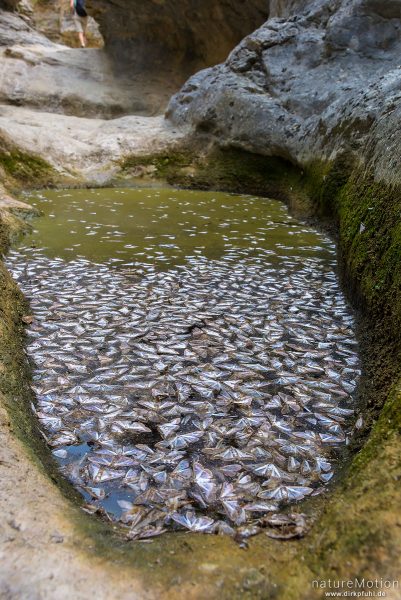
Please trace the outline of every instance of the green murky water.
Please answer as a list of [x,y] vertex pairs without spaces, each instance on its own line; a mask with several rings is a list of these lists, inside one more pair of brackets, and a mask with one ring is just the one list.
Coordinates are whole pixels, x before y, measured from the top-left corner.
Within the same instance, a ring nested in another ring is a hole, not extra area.
[[33,320],[27,332],[27,352],[32,364],[32,388],[36,396],[35,411],[45,437],[64,475],[75,485],[88,503],[86,509],[123,523],[130,539],[146,539],[170,530],[184,529],[246,538],[262,530],[261,516],[277,511],[284,504],[318,494],[334,474],[335,457],[331,450],[347,443],[349,418],[353,413],[353,393],[360,372],[352,319],[340,290],[335,272],[335,248],[329,239],[291,217],[281,202],[249,196],[167,189],[102,189],[37,192],[28,198],[44,215],[34,221],[34,232],[6,257],[8,266],[30,303]]
[[247,256],[261,252],[272,261],[278,257],[300,256],[333,259],[333,246],[329,240],[290,216],[285,206],[279,201],[255,197],[213,192],[166,189],[83,189],[75,190],[42,191],[30,196],[26,199],[43,212],[43,217],[35,221],[35,231],[23,242],[45,249],[48,256],[70,259],[78,256],[97,262],[113,261],[125,264],[150,263],[161,269],[184,263],[189,256],[202,255],[208,259],[217,259],[234,249],[247,249]]

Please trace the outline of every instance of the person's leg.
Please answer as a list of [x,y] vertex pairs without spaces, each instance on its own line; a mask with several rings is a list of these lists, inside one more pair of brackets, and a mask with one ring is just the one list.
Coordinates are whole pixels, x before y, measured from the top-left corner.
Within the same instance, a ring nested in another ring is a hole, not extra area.
[[86,37],[83,31],[80,31],[78,34],[81,47],[84,48],[86,47]]
[[79,40],[81,48],[86,46],[86,40],[85,36],[81,17],[80,17],[75,13],[73,16],[73,20],[75,25],[75,29],[78,35]]
[[86,34],[88,22],[88,17],[83,17],[81,18],[82,30],[82,37],[81,46],[86,48],[87,42]]

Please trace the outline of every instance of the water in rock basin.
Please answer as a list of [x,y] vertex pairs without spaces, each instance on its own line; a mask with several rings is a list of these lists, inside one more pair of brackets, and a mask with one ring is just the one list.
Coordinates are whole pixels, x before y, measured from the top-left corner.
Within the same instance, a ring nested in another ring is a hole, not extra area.
[[333,455],[346,442],[348,419],[353,411],[352,394],[360,372],[351,316],[340,291],[335,273],[335,249],[328,239],[290,217],[282,203],[248,196],[172,190],[146,189],[142,190],[90,190],[42,192],[30,200],[46,214],[35,222],[36,231],[8,256],[8,266],[31,303],[34,320],[29,329],[28,353],[33,363],[33,387],[37,397],[36,409],[44,434],[63,471],[88,501],[89,510],[100,510],[127,524],[131,538],[145,538],[173,529],[246,535],[256,533],[264,518],[285,504],[320,492],[333,475]]

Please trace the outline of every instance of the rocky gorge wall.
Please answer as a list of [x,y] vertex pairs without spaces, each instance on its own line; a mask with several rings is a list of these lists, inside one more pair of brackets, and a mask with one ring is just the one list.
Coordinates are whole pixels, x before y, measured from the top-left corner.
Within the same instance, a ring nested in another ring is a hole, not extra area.
[[383,3],[372,0],[316,0],[309,2],[273,2],[271,8],[273,16],[263,26],[243,40],[231,53],[223,64],[204,70],[190,78],[179,93],[171,100],[167,115],[175,125],[188,125],[197,133],[204,132],[219,144],[267,155],[280,156],[296,164],[304,165],[316,159],[331,160],[340,153],[351,152],[361,160],[364,156],[377,176],[383,177],[386,170],[390,179],[400,172],[400,99],[401,1],[395,0]]
[[[49,477],[43,442],[39,452],[29,409],[29,399],[20,392],[28,380],[22,349],[21,318],[26,307],[11,277],[2,269],[0,369],[0,398],[7,411],[1,412],[0,431],[7,453],[0,463],[3,484],[0,496],[4,525],[0,532],[4,547],[0,593],[23,597],[68,597],[86,598],[93,592],[100,598],[257,598],[301,599],[322,598],[321,590],[311,589],[312,579],[398,578],[401,571],[400,556],[401,403],[400,380],[401,351],[400,110],[400,0],[270,1],[270,20],[236,47],[224,63],[196,74],[170,102],[167,120],[130,117],[107,121],[50,114],[52,109],[36,113],[24,107],[24,93],[18,111],[6,95],[0,113],[0,165],[2,181],[15,190],[43,185],[143,182],[142,174],[184,186],[248,192],[279,196],[304,215],[311,216],[337,236],[343,281],[359,317],[365,375],[358,400],[363,426],[355,436],[350,454],[330,493],[296,507],[313,525],[305,538],[284,543],[261,535],[251,539],[246,552],[225,538],[179,534],[146,544],[128,544],[109,525],[87,516],[62,496]],[[136,30],[134,3],[110,2],[96,3],[107,46],[121,64],[131,60],[137,42],[145,45],[162,32],[162,24],[153,26],[152,5],[172,12],[172,4],[148,4],[139,15],[140,33]],[[205,11],[204,25],[194,33],[156,43],[149,62],[156,65],[163,51],[172,64],[206,66],[218,34],[193,62],[184,49],[202,41],[208,17]],[[24,207],[5,206],[1,213],[2,239],[14,234],[15,214]],[[192,28],[192,23],[178,12],[178,27]],[[140,38],[131,41],[131,28]],[[399,598],[397,590],[386,597]]]
[[268,14],[267,3],[263,0],[222,0],[217,3],[212,0],[201,2],[193,0],[150,0],[146,2],[119,0],[112,1],[88,1],[89,10],[99,23],[108,51],[115,59],[117,67],[134,71],[163,71],[181,79],[201,68],[220,62],[235,45],[247,34],[263,23]]

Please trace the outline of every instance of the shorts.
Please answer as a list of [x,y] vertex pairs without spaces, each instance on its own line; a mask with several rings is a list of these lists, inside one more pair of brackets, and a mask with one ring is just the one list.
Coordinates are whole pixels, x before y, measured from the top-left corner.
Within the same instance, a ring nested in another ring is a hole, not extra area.
[[75,27],[76,33],[86,33],[87,26],[88,22],[88,17],[81,17],[76,13],[74,11],[73,19]]

